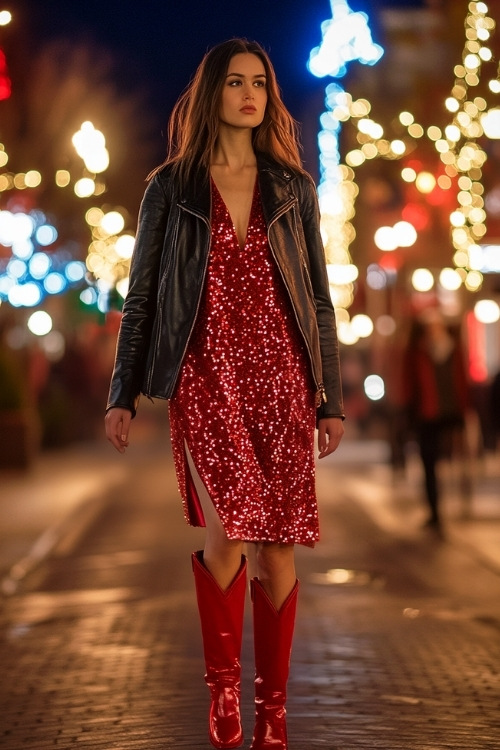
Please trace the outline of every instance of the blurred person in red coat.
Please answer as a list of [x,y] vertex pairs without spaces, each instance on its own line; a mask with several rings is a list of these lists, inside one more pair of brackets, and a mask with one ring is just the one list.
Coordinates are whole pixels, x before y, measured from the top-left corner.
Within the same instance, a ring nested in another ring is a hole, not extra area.
[[[440,502],[440,490],[437,472],[438,461],[443,457],[451,457],[455,450],[465,456],[466,445],[465,430],[465,417],[470,404],[465,358],[458,331],[454,331],[446,325],[440,312],[433,308],[427,310],[414,322],[404,360],[403,385],[410,426],[415,432],[418,443],[424,471],[425,493],[430,513],[426,525],[439,528],[441,523]],[[463,496],[470,496],[470,480],[464,473],[462,487]]]

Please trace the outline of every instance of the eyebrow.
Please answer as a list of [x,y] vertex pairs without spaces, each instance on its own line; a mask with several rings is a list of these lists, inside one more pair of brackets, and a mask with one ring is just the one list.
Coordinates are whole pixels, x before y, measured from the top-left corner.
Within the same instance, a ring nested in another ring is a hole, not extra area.
[[[226,78],[229,77],[233,76],[241,78],[245,78],[244,74],[236,73],[228,73],[226,77]],[[266,74],[257,74],[252,76],[252,78],[256,79],[257,78],[266,78]]]

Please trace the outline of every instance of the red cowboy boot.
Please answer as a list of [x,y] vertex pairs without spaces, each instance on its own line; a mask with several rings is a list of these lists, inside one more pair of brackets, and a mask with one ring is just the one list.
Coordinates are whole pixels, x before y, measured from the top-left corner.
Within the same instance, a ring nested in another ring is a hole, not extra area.
[[282,607],[277,611],[258,579],[254,578],[251,582],[251,590],[253,605],[255,665],[256,669],[255,691],[256,720],[253,738],[250,750],[287,750],[286,709],[286,689],[289,671],[299,583],[298,580]]
[[243,555],[238,573],[227,590],[223,591],[203,563],[203,552],[199,551],[192,554],[192,559],[197,598],[201,624],[206,669],[205,680],[211,692],[211,704],[209,714],[209,740],[215,748],[224,749],[240,747],[243,741],[239,704],[240,698],[240,659],[242,636],[244,605],[246,593],[246,559]]

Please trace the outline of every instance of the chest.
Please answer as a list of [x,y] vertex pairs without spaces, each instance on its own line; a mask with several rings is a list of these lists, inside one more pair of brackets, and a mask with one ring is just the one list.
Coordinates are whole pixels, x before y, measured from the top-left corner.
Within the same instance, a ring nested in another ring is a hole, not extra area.
[[247,235],[253,200],[256,178],[255,172],[230,177],[218,174],[212,174],[213,181],[228,212],[236,234],[240,247],[244,246]]

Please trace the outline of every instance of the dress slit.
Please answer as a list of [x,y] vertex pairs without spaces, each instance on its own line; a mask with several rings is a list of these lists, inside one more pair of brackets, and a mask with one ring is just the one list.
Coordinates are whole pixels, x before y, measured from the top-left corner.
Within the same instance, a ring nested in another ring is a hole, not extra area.
[[183,472],[185,485],[186,507],[186,511],[188,523],[195,527],[202,527],[206,526],[203,510],[195,480],[194,480],[188,456],[188,448],[184,442],[183,453]]

